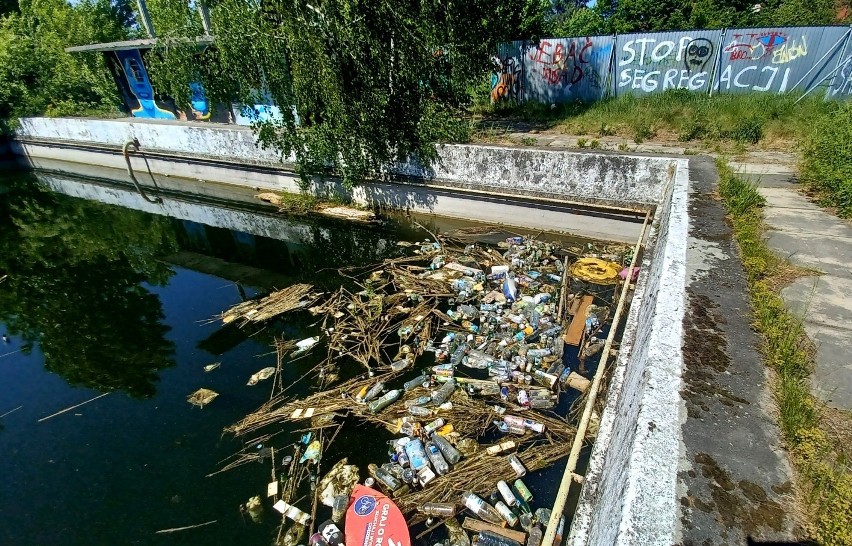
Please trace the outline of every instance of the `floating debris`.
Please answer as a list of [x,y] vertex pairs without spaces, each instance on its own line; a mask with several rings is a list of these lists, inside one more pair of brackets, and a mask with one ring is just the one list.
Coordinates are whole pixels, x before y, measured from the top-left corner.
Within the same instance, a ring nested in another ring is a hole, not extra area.
[[203,368],[205,372],[210,372],[220,367],[221,363],[222,362],[215,362],[204,366]]
[[353,487],[359,482],[359,470],[357,466],[349,465],[346,457],[335,464],[321,480],[317,486],[320,502],[329,507],[333,507],[335,497],[342,495],[349,496]]
[[290,311],[309,307],[319,299],[322,293],[312,293],[313,286],[309,284],[297,284],[274,292],[258,300],[251,300],[240,303],[232,307],[219,316],[225,325],[237,320],[241,325],[251,322],[257,323],[269,320]]
[[201,408],[213,401],[219,394],[211,389],[201,388],[196,391],[187,397],[187,401],[192,404]]
[[361,222],[369,222],[373,221],[377,218],[373,212],[344,206],[332,206],[317,208],[317,212],[323,215],[346,220]]
[[259,382],[267,379],[273,376],[276,371],[276,367],[266,367],[255,373],[251,376],[247,384],[249,386],[254,386]]

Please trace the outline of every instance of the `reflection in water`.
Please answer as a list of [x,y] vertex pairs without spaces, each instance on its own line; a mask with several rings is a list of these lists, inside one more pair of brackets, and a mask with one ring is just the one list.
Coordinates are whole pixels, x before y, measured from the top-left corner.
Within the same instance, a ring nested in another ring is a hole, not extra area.
[[161,322],[163,315],[159,299],[140,284],[165,285],[172,271],[156,257],[177,249],[174,233],[167,219],[56,195],[34,184],[31,178],[19,176],[6,184],[7,191],[0,202],[0,275],[9,274],[0,288],[0,321],[5,322],[10,332],[24,339],[24,351],[29,352],[37,343],[44,355],[46,368],[60,375],[71,384],[104,391],[122,390],[135,397],[148,397],[154,394],[159,370],[173,366],[173,344],[163,336],[169,329]]

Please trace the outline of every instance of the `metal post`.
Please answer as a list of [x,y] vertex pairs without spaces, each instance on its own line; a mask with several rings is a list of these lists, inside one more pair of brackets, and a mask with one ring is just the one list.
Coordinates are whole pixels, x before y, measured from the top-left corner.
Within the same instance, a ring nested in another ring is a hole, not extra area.
[[609,97],[611,84],[613,87],[613,96],[616,96],[615,90],[614,63],[615,54],[618,44],[618,40],[617,33],[613,35],[612,47],[607,69],[607,76],[604,88],[604,93],[603,100]]
[[794,105],[797,104],[827,79],[832,78],[832,82],[829,86],[826,91],[826,96],[823,100],[828,100],[828,93],[831,89],[833,85],[833,80],[837,73],[848,64],[852,61],[852,56],[844,61],[839,63],[838,66],[823,78],[817,82],[815,84],[805,91],[805,93],[794,102]]
[[150,38],[157,38],[153,27],[147,7],[146,0],[136,0],[137,4],[137,9],[139,17],[139,21]]
[[203,29],[205,35],[211,35],[212,27],[210,20],[210,16],[209,9],[205,2],[199,1],[196,4],[197,8],[201,21]]
[[[722,32],[720,36],[715,59],[710,80],[709,92],[709,96],[712,97],[715,84],[716,78],[718,74],[721,63],[721,54],[723,49],[724,39],[726,35],[727,30],[726,28],[722,30]],[[721,81],[720,84],[721,87]]]

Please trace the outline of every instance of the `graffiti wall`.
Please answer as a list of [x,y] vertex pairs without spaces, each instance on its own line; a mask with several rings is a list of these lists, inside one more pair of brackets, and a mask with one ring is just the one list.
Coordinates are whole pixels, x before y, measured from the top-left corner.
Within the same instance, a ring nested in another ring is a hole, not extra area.
[[501,45],[494,59],[495,70],[492,74],[490,98],[493,103],[533,101],[548,104],[576,101],[589,102],[607,97],[627,94],[640,95],[663,92],[669,89],[684,89],[695,92],[732,93],[804,93],[818,87],[830,99],[852,98],[852,31],[849,27],[830,26],[822,27],[747,28],[719,30],[701,30],[587,37],[542,39],[537,42],[508,42]]
[[718,73],[713,88],[721,93],[767,92],[780,93],[792,91],[804,91],[816,85],[835,70],[849,32],[847,27],[784,27],[774,28],[728,29],[722,41],[723,45]]
[[524,101],[523,88],[524,43],[519,41],[500,44],[497,55],[492,60],[495,67],[491,77],[491,84],[490,99],[492,103],[506,102],[511,103],[518,103]]
[[656,33],[650,34],[633,34],[618,36],[616,61],[613,68],[617,74],[613,82],[613,91],[615,95],[656,93],[671,89],[687,89],[693,91],[708,91],[712,82],[713,69],[722,30],[699,30],[697,31]]
[[525,51],[524,64],[524,91],[529,99],[552,104],[577,101],[590,102],[602,99],[605,95],[614,43],[613,37],[583,37],[581,38],[543,39],[536,43],[529,44]]

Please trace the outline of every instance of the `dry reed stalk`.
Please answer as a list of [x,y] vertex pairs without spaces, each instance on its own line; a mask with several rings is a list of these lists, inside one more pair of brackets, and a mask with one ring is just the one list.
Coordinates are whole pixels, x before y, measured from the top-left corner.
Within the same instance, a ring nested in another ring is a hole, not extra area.
[[317,301],[321,297],[322,293],[312,293],[313,286],[309,284],[297,284],[272,293],[258,300],[251,300],[239,303],[221,314],[219,318],[226,324],[236,321],[242,326],[249,322],[257,323],[269,320],[289,311],[308,307]]

